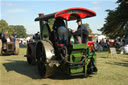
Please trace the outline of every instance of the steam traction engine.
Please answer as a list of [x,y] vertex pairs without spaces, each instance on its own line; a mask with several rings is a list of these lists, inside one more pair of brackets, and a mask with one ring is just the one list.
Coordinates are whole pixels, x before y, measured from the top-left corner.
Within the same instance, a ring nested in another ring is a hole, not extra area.
[[[70,29],[68,29],[68,24],[67,22],[71,20],[76,20],[79,18],[83,19],[84,18],[95,16],[96,16],[96,13],[88,9],[82,8],[70,8],[58,12],[46,15],[41,15],[35,19],[35,21],[39,21],[40,25],[40,39],[37,41],[28,43],[27,48],[27,55],[26,53],[27,60],[29,64],[37,64],[38,68],[38,71],[41,77],[48,77],[52,76],[57,69],[58,68],[62,68],[63,72],[71,76],[86,76],[94,72],[97,72],[96,61],[96,55],[95,50],[91,48],[91,51],[90,48],[93,44],[94,43],[89,43],[89,45],[85,43],[81,43],[77,44],[71,42],[72,38],[72,34]],[[48,22],[49,22],[50,19],[56,19],[57,17],[61,17],[66,23],[66,27],[69,33],[68,32],[69,36],[68,39],[66,43],[67,43],[66,45],[63,43],[58,43],[57,34],[56,30],[51,30],[51,29]]]

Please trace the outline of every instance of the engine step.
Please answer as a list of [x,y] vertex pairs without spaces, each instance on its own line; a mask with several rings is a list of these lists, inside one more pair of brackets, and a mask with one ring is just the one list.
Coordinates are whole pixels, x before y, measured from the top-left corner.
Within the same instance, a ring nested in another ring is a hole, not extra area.
[[80,68],[86,65],[84,64],[86,63],[82,63],[80,64],[70,64],[70,68],[72,69],[73,68]]
[[69,75],[73,76],[82,76],[86,74],[84,73],[76,73],[72,74]]
[[70,66],[71,69],[78,68],[80,68],[84,66],[85,65],[78,65],[76,66]]

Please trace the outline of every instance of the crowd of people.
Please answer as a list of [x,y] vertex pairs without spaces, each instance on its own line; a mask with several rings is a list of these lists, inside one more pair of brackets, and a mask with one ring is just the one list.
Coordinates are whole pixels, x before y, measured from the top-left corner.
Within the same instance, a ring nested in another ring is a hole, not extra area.
[[105,39],[107,38],[99,40],[97,39],[95,43],[95,47],[97,51],[102,51],[106,48],[109,48],[109,39]]
[[116,40],[112,39],[114,40],[107,38],[106,38],[99,40],[97,39],[95,43],[95,47],[97,51],[105,51],[103,50],[107,49],[111,47],[114,47],[118,49],[117,51],[120,53],[128,54],[128,38],[124,39],[125,38],[122,39],[118,37],[119,38],[114,39]]

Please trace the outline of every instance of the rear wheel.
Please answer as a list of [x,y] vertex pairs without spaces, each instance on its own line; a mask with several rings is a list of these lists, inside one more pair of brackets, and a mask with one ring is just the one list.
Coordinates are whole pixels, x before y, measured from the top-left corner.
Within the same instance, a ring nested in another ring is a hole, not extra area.
[[27,45],[27,60],[28,64],[35,65],[37,60],[36,59],[36,55],[34,54],[36,54],[35,50],[35,46],[31,43]]
[[[39,75],[42,77],[46,77],[47,76],[46,73],[46,68],[45,64],[46,60],[45,52],[43,46],[43,44],[42,43],[38,43],[37,48],[38,51],[36,52],[37,54],[37,62]],[[40,44],[40,45],[39,46],[39,44]]]
[[0,39],[0,55],[2,55],[2,41]]
[[94,62],[95,62],[93,58],[89,61],[91,62],[88,64],[87,69],[88,74],[90,74],[94,72],[97,72],[97,69],[95,65],[94,66]]
[[46,68],[45,64],[42,60],[38,60],[38,71],[40,76],[42,77],[46,77]]
[[40,41],[42,42],[38,42],[36,49],[36,53],[37,61],[38,71],[41,77],[46,78],[52,76],[54,72],[56,67],[54,66],[50,66],[48,61],[45,59],[49,57],[46,56],[48,51],[49,55],[50,53],[49,49],[50,50],[52,51],[50,47],[51,47],[51,43],[44,41]]
[[14,54],[17,55],[19,54],[19,43],[16,39],[15,44],[15,49]]
[[87,73],[89,74],[93,73],[93,65],[91,61],[87,67]]
[[93,69],[93,72],[97,72],[98,70],[95,66]]
[[46,78],[52,76],[54,72],[56,67],[54,66],[50,67],[52,66],[48,66],[50,65],[45,63],[41,60],[39,60],[37,61],[38,65],[37,63],[38,67],[38,70],[39,74],[42,78]]
[[36,63],[36,59],[32,57],[27,57],[27,60],[28,64],[35,65]]
[[27,60],[28,64],[31,64],[32,60],[31,57],[27,57]]

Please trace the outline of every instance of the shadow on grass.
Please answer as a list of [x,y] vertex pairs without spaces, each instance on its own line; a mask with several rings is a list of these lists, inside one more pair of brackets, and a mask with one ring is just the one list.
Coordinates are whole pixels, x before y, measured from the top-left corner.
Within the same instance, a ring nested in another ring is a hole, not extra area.
[[[43,79],[39,76],[36,64],[35,66],[30,65],[25,61],[10,61],[9,63],[5,63],[3,64],[7,71],[7,72],[12,71],[14,71],[21,74],[29,77],[33,79]],[[82,76],[80,76],[72,77],[66,74],[60,69],[58,68],[54,74],[53,73],[53,77],[52,75],[49,79],[58,80],[69,80],[77,78],[81,78],[81,79],[86,77]],[[91,77],[91,75],[86,76],[89,77]]]
[[50,79],[59,80],[67,80],[72,78],[63,72],[62,71],[61,69],[57,68],[57,69],[54,74],[50,77]]
[[27,64],[27,62],[23,61],[11,61],[13,62],[5,63],[3,64],[7,71],[7,72],[11,71],[15,71],[16,72],[27,76],[32,78],[33,79],[38,79],[42,78],[38,75],[37,68],[38,67]]
[[[5,63],[3,64],[7,71],[7,72],[12,71],[14,71],[23,75],[25,75],[33,79],[41,79],[41,78],[38,72],[36,64],[35,66],[30,65],[25,61],[12,61],[8,60],[9,62],[10,63]],[[65,80],[70,79],[72,78],[66,75],[61,71],[57,70],[51,78],[50,76],[50,79],[59,80]]]
[[60,69],[58,68],[55,73],[54,73],[52,77],[50,77],[50,79],[57,80],[68,80],[75,79],[78,78],[76,79],[80,78],[81,79],[86,77],[82,76],[71,76],[65,73]]
[[121,66],[128,67],[128,62],[105,62],[108,64]]
[[110,58],[108,56],[104,57],[106,56],[103,56],[99,58]]
[[15,54],[10,54],[4,53],[0,56],[11,56]]

